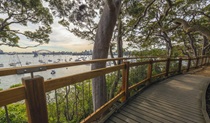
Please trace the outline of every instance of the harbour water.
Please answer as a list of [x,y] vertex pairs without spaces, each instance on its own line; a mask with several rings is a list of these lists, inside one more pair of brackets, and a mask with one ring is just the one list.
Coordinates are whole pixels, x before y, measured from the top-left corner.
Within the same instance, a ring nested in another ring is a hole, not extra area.
[[[10,55],[6,54],[2,54],[1,56],[0,54],[0,69],[5,68],[9,68],[21,66],[37,65],[42,64],[62,63],[67,62],[71,62],[83,60],[90,60],[91,58],[91,56],[87,56],[59,55],[39,55],[36,57],[35,58],[33,54],[16,54]],[[79,65],[81,66],[77,66],[61,68],[39,72],[35,72],[34,75],[39,75],[43,76],[45,80],[50,79],[57,78],[61,77],[75,74],[88,71],[90,70],[90,65]],[[18,74],[14,75],[4,76],[0,77],[0,88],[4,89],[8,89],[10,86],[15,84],[22,83],[21,80],[21,78],[26,77],[31,75],[29,74],[23,74],[17,75]],[[50,73],[55,70],[55,74]]]

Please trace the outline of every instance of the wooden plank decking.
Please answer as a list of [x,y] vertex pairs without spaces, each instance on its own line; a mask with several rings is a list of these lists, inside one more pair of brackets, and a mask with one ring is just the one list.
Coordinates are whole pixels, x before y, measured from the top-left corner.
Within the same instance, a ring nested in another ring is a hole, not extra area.
[[210,78],[201,76],[193,75],[185,74],[187,75],[181,75],[167,79],[163,81],[153,85],[128,102],[120,109],[111,116],[105,123],[124,123],[126,122],[131,123],[135,123],[139,122],[144,123],[205,123],[204,117],[202,113],[202,105],[201,101],[202,99],[203,87],[210,79]]

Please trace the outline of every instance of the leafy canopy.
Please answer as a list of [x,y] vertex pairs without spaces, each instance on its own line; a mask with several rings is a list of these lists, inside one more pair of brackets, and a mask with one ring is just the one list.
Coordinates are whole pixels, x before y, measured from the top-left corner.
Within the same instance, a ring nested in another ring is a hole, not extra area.
[[[40,0],[1,0],[0,3],[0,45],[5,45],[19,47],[18,42],[19,42],[21,37],[25,37],[31,41],[37,42],[39,44],[38,45],[49,42],[49,35],[51,32],[51,28],[50,26],[53,22],[53,18],[48,8],[44,7]],[[27,30],[19,30],[15,29],[13,25],[19,25],[27,27],[29,24],[33,26],[38,26],[38,28],[33,31],[29,29]]]

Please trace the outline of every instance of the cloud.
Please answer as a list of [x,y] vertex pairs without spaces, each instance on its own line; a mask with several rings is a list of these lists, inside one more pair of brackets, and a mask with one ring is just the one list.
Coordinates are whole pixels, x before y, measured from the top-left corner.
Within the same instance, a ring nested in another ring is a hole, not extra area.
[[[91,41],[88,41],[75,36],[75,35],[70,32],[66,30],[66,28],[59,24],[57,18],[55,18],[54,21],[55,22],[51,25],[52,29],[52,33],[48,36],[50,36],[50,42],[41,46],[33,48],[23,49],[5,46],[1,46],[0,49],[1,49],[6,52],[14,52],[12,51],[19,52],[29,52],[42,49],[47,49],[53,51],[79,51],[88,50],[92,49],[93,45]],[[24,31],[28,30],[32,31],[38,28],[38,25],[33,24],[29,23],[27,27],[26,26],[22,26],[17,24],[11,25],[11,28],[17,30]],[[25,37],[24,36],[20,36],[20,40],[19,45],[24,46],[30,46],[38,44],[29,40]]]

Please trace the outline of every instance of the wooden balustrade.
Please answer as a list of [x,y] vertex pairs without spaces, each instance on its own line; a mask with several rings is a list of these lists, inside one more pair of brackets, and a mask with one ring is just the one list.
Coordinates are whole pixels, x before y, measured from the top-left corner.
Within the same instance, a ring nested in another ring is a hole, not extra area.
[[150,60],[148,65],[147,74],[148,83],[152,82],[151,81],[152,76],[152,72],[153,60]]
[[169,73],[170,62],[170,58],[167,58],[166,65],[166,72],[165,76],[168,77]]
[[125,94],[122,100],[124,102],[128,99],[129,93],[128,89],[129,85],[128,80],[129,82],[129,62],[124,62],[124,67],[122,77],[122,91],[126,92],[125,93]]
[[182,68],[182,58],[179,58],[178,71],[179,74],[181,74]]
[[188,59],[187,72],[190,70],[191,62],[191,58]]
[[[97,119],[108,109],[117,101],[121,99],[124,103],[129,98],[129,94],[131,90],[135,89],[141,85],[151,81],[152,78],[160,77],[162,76],[169,77],[171,72],[176,72],[179,74],[183,72],[182,66],[183,60],[188,60],[186,72],[191,69],[191,60],[196,59],[196,63],[195,67],[198,68],[199,58],[191,58],[185,59],[187,58],[172,59],[168,58],[163,60],[153,60],[133,63],[125,62],[122,64],[111,67],[98,69],[78,74],[65,77],[58,78],[50,80],[44,81],[43,77],[26,78],[22,78],[23,84],[22,86],[11,89],[0,91],[0,107],[25,99],[27,108],[28,122],[32,123],[43,122],[48,123],[46,100],[45,93],[49,91],[53,90],[70,85],[99,76],[115,71],[122,70],[122,89],[120,93],[109,101],[95,112],[82,121],[88,123],[93,121]],[[102,59],[89,61],[69,63],[65,63],[53,65],[43,65],[28,67],[23,67],[7,69],[0,69],[0,76],[15,74],[19,71],[20,72],[24,70],[29,70],[26,72],[31,72],[33,68],[37,70],[35,71],[44,70],[58,68],[62,67],[66,67],[78,65],[94,63],[99,62],[103,62],[117,60],[125,60],[130,58],[118,58],[116,59]],[[139,66],[141,65],[148,65],[147,70],[147,78],[133,85],[129,85],[129,67]],[[154,63],[158,63],[160,62],[166,63],[166,68],[163,72],[156,75],[152,75],[153,67],[152,67]],[[176,71],[170,71],[170,65],[171,61],[177,61],[178,67]],[[204,56],[200,58],[202,61],[201,66],[209,64],[209,57]]]
[[25,100],[27,112],[28,120],[29,123],[48,123],[48,119],[47,108],[45,92],[44,87],[44,78],[40,76],[35,76],[34,78],[28,77],[23,78],[22,81],[22,82],[25,87],[26,98]]

